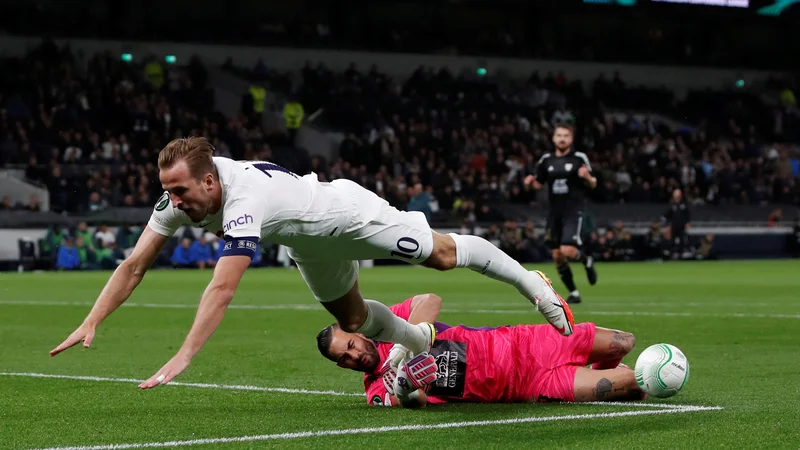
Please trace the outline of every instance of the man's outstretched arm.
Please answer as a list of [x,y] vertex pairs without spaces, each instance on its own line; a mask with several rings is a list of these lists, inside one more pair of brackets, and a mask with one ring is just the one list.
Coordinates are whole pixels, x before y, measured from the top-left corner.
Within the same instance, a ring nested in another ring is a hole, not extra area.
[[90,346],[95,334],[96,327],[109,315],[128,299],[168,241],[170,237],[157,233],[147,226],[138,240],[130,257],[122,262],[113,273],[95,303],[92,309],[79,328],[74,331],[68,338],[50,352],[51,357],[73,346],[82,341],[85,348]]
[[442,299],[438,295],[430,293],[413,296],[411,304],[411,309],[408,322],[412,324],[417,324],[425,322],[433,323],[437,320],[441,311],[442,303]]
[[212,280],[202,296],[194,322],[182,346],[173,358],[149,379],[138,386],[143,389],[149,389],[167,383],[184,371],[194,357],[200,350],[218,327],[222,320],[225,312],[232,299],[240,281],[251,261],[251,257],[243,255],[223,256],[216,266]]

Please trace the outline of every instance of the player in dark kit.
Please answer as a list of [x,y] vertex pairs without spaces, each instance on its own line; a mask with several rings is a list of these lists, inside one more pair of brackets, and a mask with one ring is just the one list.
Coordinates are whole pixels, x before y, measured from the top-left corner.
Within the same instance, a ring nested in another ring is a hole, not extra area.
[[569,261],[579,261],[584,264],[589,284],[594,285],[597,281],[597,274],[592,256],[583,253],[581,233],[582,218],[585,202],[585,195],[587,191],[596,187],[597,179],[592,175],[590,162],[585,154],[572,149],[574,134],[573,126],[566,124],[559,124],[555,127],[553,142],[556,148],[554,153],[546,153],[539,161],[534,175],[528,175],[524,181],[524,185],[538,190],[547,183],[549,196],[549,210],[546,228],[546,243],[551,248],[554,261],[562,281],[570,291],[567,303],[581,303],[581,298],[574,281]]

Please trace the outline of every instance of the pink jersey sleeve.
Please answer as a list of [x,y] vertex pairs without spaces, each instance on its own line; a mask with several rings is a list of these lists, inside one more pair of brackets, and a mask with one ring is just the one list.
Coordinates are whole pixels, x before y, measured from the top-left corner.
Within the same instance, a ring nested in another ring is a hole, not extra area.
[[379,374],[372,374],[365,376],[364,380],[367,403],[374,406],[392,406],[392,401],[391,396],[384,385],[382,378]]
[[399,304],[394,305],[390,307],[390,310],[397,316],[407,321],[410,317],[413,298],[412,297]]

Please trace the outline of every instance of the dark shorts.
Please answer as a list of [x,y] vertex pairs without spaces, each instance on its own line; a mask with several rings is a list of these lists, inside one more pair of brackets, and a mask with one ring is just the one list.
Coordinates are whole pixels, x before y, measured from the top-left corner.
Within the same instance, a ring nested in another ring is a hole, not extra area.
[[582,210],[571,210],[563,212],[551,212],[547,219],[545,235],[545,242],[548,247],[552,249],[557,249],[563,245],[581,248],[583,245],[581,234],[582,218]]

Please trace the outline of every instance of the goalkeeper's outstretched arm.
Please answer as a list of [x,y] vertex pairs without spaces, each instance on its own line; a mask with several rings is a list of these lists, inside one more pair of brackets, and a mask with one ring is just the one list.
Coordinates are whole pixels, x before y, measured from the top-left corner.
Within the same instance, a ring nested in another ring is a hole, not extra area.
[[415,295],[412,299],[410,315],[409,314],[408,322],[412,324],[417,324],[425,322],[433,323],[437,320],[441,311],[442,303],[441,297],[431,293]]

